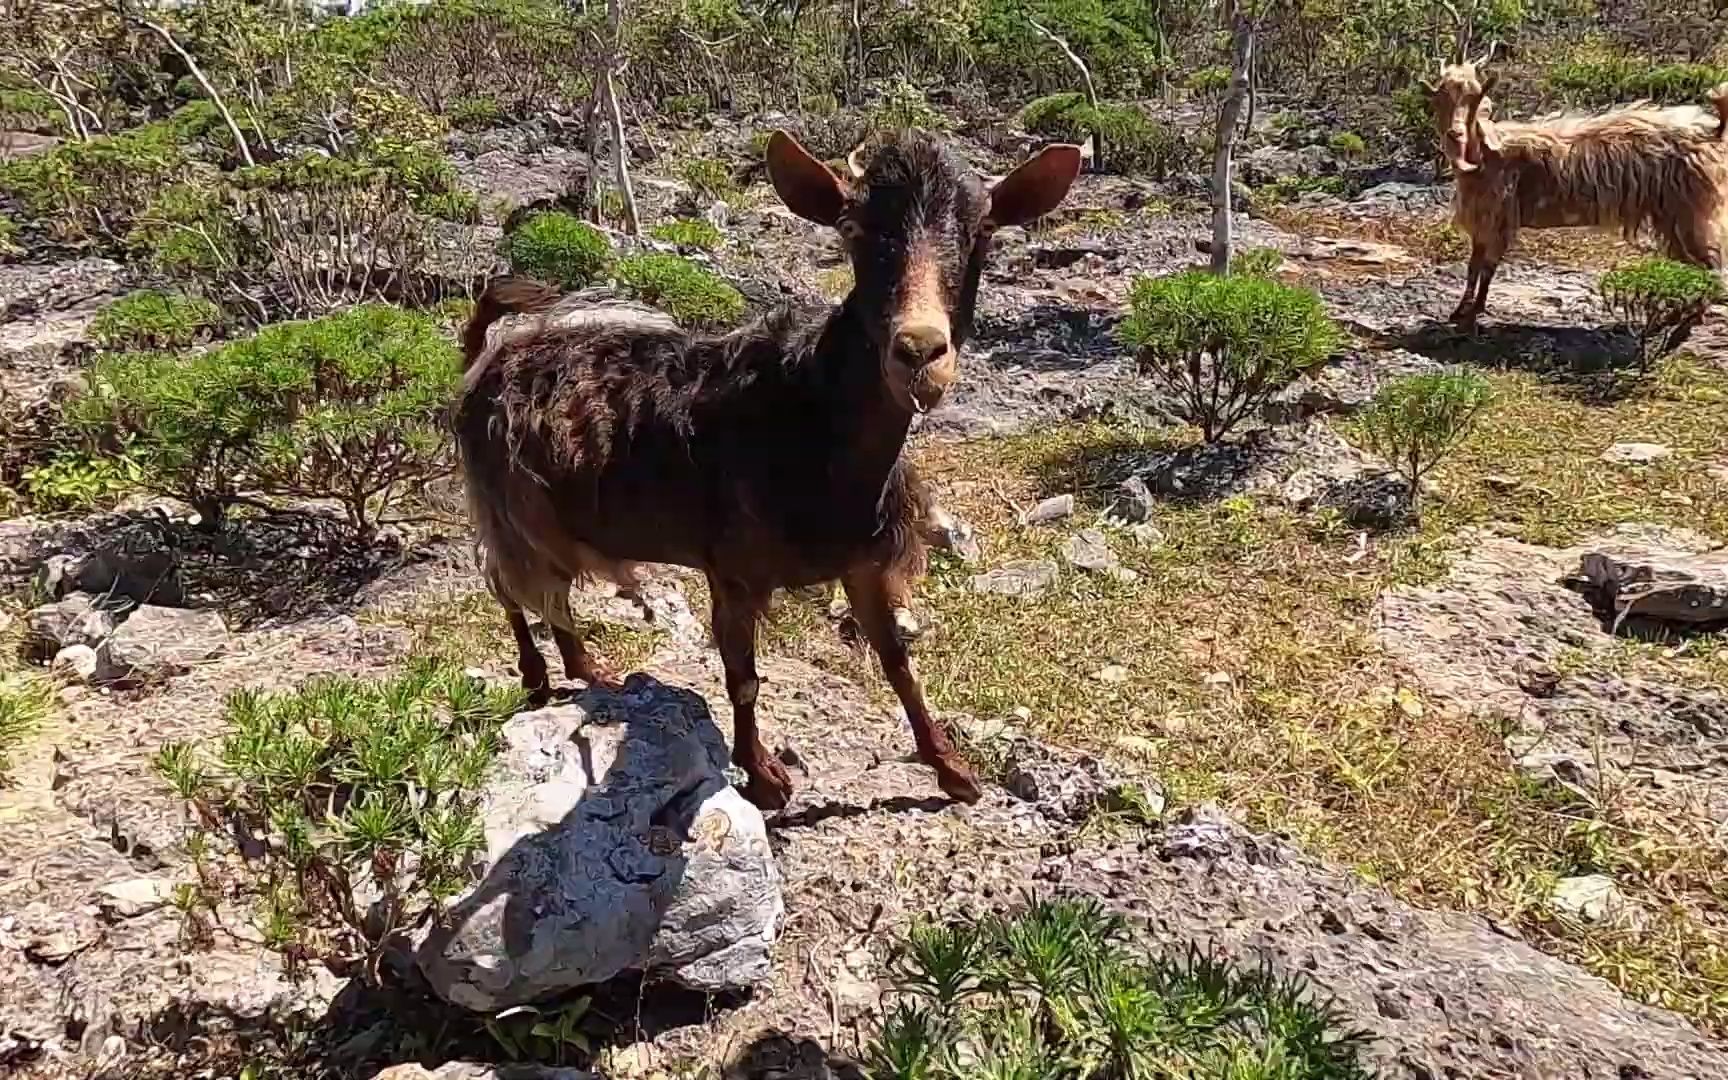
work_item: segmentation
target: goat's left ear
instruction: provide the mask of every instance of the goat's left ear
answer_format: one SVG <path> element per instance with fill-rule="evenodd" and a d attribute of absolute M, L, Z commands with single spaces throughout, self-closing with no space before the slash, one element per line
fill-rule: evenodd
<path fill-rule="evenodd" d="M 1060 204 L 1080 171 L 1082 160 L 1081 148 L 1070 144 L 1056 144 L 1047 147 L 1005 177 L 991 189 L 988 219 L 992 225 L 1023 225 L 1048 213 Z"/>
<path fill-rule="evenodd" d="M 1499 77 L 1497 73 L 1491 72 L 1487 72 L 1482 78 L 1481 82 L 1483 95 L 1489 93 L 1497 86 Z"/>
<path fill-rule="evenodd" d="M 777 131 L 769 138 L 765 157 L 770 178 L 777 193 L 788 208 L 801 217 L 821 225 L 832 227 L 837 223 L 846 203 L 847 191 L 839 177 L 826 165 L 815 158 L 785 131 Z"/>

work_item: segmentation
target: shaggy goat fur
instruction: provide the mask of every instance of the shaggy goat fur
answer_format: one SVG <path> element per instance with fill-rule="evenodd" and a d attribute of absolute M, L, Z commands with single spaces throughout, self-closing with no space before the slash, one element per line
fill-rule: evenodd
<path fill-rule="evenodd" d="M 1723 266 L 1724 230 L 1728 228 L 1728 83 L 1711 92 L 1712 111 L 1694 107 L 1658 108 L 1642 102 L 1593 116 L 1566 116 L 1523 124 L 1491 119 L 1493 76 L 1480 77 L 1474 63 L 1446 66 L 1432 90 L 1436 125 L 1456 176 L 1454 222 L 1473 241 L 1468 280 L 1453 320 L 1470 325 L 1483 311 L 1490 282 L 1520 228 L 1591 227 L 1618 229 L 1628 238 L 1647 233 L 1659 241 L 1668 257 L 1717 270 Z"/>
<path fill-rule="evenodd" d="M 526 611 L 548 621 L 568 675 L 592 683 L 613 677 L 586 649 L 569 608 L 570 584 L 602 577 L 633 588 L 638 563 L 673 563 L 704 571 L 713 599 L 713 635 L 725 666 L 735 725 L 733 757 L 751 778 L 744 794 L 763 808 L 783 807 L 791 791 L 787 771 L 761 744 L 756 727 L 755 629 L 771 592 L 839 579 L 912 724 L 920 755 L 954 798 L 976 800 L 978 785 L 935 724 L 894 623 L 893 602 L 924 567 L 923 528 L 932 504 L 902 453 L 914 413 L 933 407 L 955 377 L 993 227 L 1027 222 L 1057 205 L 1079 169 L 1074 147 L 1050 148 L 988 190 L 945 146 L 925 136 L 907 135 L 883 145 L 862 175 L 847 184 L 783 134 L 768 147 L 770 177 L 793 212 L 839 231 L 852 258 L 856 286 L 842 304 L 816 321 L 785 310 L 725 335 L 692 335 L 659 311 L 507 278 L 488 286 L 464 335 L 466 371 L 453 422 L 486 582 L 509 616 L 525 685 L 540 695 L 549 690 L 546 668 L 527 626 Z"/>

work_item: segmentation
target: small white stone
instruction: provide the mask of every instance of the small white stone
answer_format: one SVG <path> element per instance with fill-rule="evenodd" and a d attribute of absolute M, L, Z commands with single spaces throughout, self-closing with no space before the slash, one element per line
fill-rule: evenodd
<path fill-rule="evenodd" d="M 1669 457 L 1672 452 L 1666 445 L 1642 442 L 1623 442 L 1611 445 L 1603 453 L 1601 457 L 1603 461 L 1615 464 L 1643 464 Z"/>
<path fill-rule="evenodd" d="M 130 918 L 142 915 L 166 905 L 172 898 L 174 889 L 172 883 L 160 879 L 146 878 L 136 878 L 110 884 L 102 887 L 99 893 L 99 906 L 103 911 L 120 918 Z"/>

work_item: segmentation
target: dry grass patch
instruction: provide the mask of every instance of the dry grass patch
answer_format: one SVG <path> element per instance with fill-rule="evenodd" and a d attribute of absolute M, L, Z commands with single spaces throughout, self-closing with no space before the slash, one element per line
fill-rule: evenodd
<path fill-rule="evenodd" d="M 1136 757 L 1167 783 L 1175 802 L 1218 799 L 1259 827 L 1281 830 L 1419 902 L 1492 912 L 1642 998 L 1680 1009 L 1717 1030 L 1728 1030 L 1728 940 L 1718 919 L 1728 880 L 1709 843 L 1680 823 L 1653 819 L 1616 791 L 1580 796 L 1523 780 L 1509 769 L 1500 731 L 1431 702 L 1371 641 L 1372 599 L 1391 583 L 1438 577 L 1453 530 L 1465 522 L 1510 518 L 1536 541 L 1558 543 L 1617 520 L 1666 520 L 1728 535 L 1728 504 L 1707 505 L 1702 461 L 1727 449 L 1724 438 L 1669 381 L 1612 407 L 1582 405 L 1531 375 L 1495 376 L 1503 403 L 1440 475 L 1444 491 L 1421 534 L 1382 539 L 1355 563 L 1353 533 L 1251 498 L 1159 507 L 1156 542 L 1112 529 L 1109 540 L 1137 579 L 1126 583 L 1063 568 L 1055 588 L 1030 601 L 980 594 L 970 586 L 974 568 L 939 558 L 923 587 L 920 612 L 930 629 L 915 651 L 937 706 L 987 717 L 1021 713 L 1043 735 Z M 1181 437 L 1093 426 L 1005 440 L 926 447 L 921 461 L 946 489 L 945 502 L 980 529 L 989 566 L 1027 557 L 1060 560 L 1060 544 L 1072 530 L 1095 522 L 1112 487 L 1145 454 L 1179 444 Z M 1641 929 L 1613 929 L 1567 921 L 1547 904 L 1556 880 L 1606 872 L 1652 917 Z M 784 608 L 778 638 L 820 663 L 835 663 L 834 635 L 819 633 L 817 604 Z M 1609 441 L 1633 437 L 1666 442 L 1677 452 L 1668 464 L 1624 473 L 1595 461 Z M 1021 528 L 1014 510 L 1058 491 L 1076 491 L 1083 511 L 1065 529 Z M 1728 688 L 1719 645 L 1665 662 L 1687 664 L 1689 678 Z M 1531 489 L 1501 496 L 1485 477 L 1510 472 Z M 867 660 L 856 653 L 841 663 L 856 677 Z"/>
<path fill-rule="evenodd" d="M 1351 214 L 1339 208 L 1276 205 L 1265 208 L 1264 217 L 1279 227 L 1302 237 L 1329 236 L 1352 236 L 1401 246 L 1420 256 L 1444 264 L 1463 263 L 1469 258 L 1470 240 L 1450 224 L 1450 209 L 1441 208 L 1420 217 L 1367 217 Z M 1628 242 L 1615 233 L 1581 228 L 1573 229 L 1521 230 L 1509 258 L 1531 260 L 1574 269 L 1603 271 L 1651 253 L 1654 249 L 1644 242 Z"/>

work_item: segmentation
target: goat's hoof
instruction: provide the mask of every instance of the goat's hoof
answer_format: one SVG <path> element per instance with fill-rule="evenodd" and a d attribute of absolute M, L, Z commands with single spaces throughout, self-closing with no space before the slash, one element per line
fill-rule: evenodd
<path fill-rule="evenodd" d="M 550 703 L 552 696 L 551 685 L 544 679 L 535 682 L 525 677 L 522 681 L 522 686 L 527 696 L 528 703 L 535 708 L 543 707 Z"/>
<path fill-rule="evenodd" d="M 968 770 L 960 766 L 944 763 L 936 767 L 939 787 L 947 795 L 957 801 L 968 805 L 975 804 L 981 799 L 982 791 L 974 775 Z"/>

